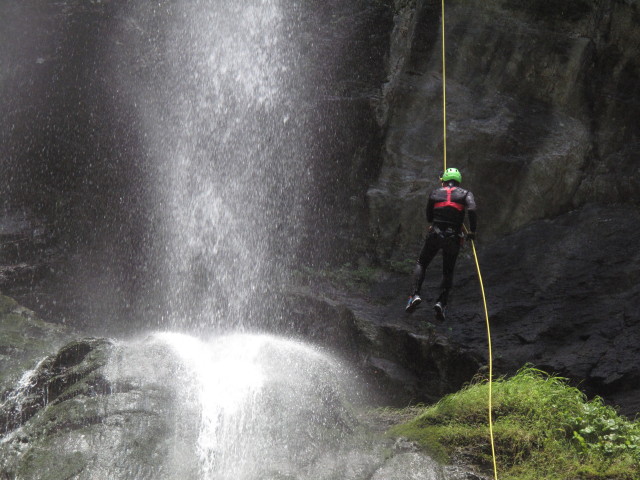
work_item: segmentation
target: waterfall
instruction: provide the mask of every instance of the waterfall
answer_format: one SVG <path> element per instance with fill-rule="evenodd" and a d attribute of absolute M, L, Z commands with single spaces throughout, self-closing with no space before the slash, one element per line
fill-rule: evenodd
<path fill-rule="evenodd" d="M 260 334 L 230 334 L 203 339 L 184 334 L 163 332 L 139 340 L 113 341 L 90 339 L 68 346 L 24 375 L 17 388 L 0 406 L 0 420 L 11 430 L 0 436 L 0 475 L 19 480 L 41 480 L 58 478 L 130 480 L 444 480 L 441 468 L 425 455 L 401 445 L 399 449 L 369 425 L 365 415 L 363 389 L 356 374 L 326 351 L 289 339 Z M 54 394 L 23 418 L 21 406 L 31 408 L 42 399 L 37 392 L 50 391 Z"/>
<path fill-rule="evenodd" d="M 143 135 L 151 182 L 154 190 L 157 228 L 152 239 L 160 266 L 158 282 L 165 308 L 163 324 L 200 330 L 241 326 L 253 315 L 260 317 L 262 310 L 254 305 L 271 301 L 273 293 L 269 288 L 285 280 L 297 242 L 296 232 L 301 226 L 308 175 L 305 154 L 307 139 L 303 105 L 297 98 L 302 87 L 297 71 L 297 48 L 289 39 L 292 34 L 288 16 L 296 7 L 279 0 L 252 0 L 237 2 L 183 0 L 175 2 L 135 2 L 124 16 L 116 35 L 126 45 L 115 47 L 113 65 L 118 87 L 136 107 L 137 117 L 131 121 Z M 131 68 L 132 57 L 138 60 Z"/>
<path fill-rule="evenodd" d="M 172 2 L 138 2 L 127 11 L 118 34 L 131 48 L 118 48 L 114 59 L 117 83 L 138 110 L 134 123 L 144 134 L 146 154 L 152 166 L 149 171 L 155 193 L 157 227 L 155 243 L 160 264 L 158 281 L 165 310 L 161 326 L 197 334 L 159 333 L 152 338 L 170 349 L 181 367 L 166 366 L 173 375 L 166 380 L 174 391 L 171 414 L 175 419 L 173 451 L 190 451 L 188 467 L 180 454 L 169 455 L 166 467 L 177 475 L 206 480 L 333 480 L 398 478 L 393 467 L 385 466 L 385 442 L 369 434 L 358 423 L 349 405 L 362 403 L 355 375 L 326 353 L 296 341 L 266 335 L 230 333 L 252 331 L 258 323 L 262 332 L 271 328 L 270 306 L 279 301 L 279 287 L 288 281 L 304 220 L 312 180 L 309 153 L 313 139 L 305 108 L 309 77 L 301 72 L 300 34 L 295 20 L 300 4 L 278 0 L 248 0 L 243 2 L 187 0 Z M 435 467 L 403 467 L 415 472 L 414 479 L 439 479 Z M 127 67 L 130 56 L 143 60 L 133 69 Z M 131 359 L 123 367 L 131 375 Z"/>

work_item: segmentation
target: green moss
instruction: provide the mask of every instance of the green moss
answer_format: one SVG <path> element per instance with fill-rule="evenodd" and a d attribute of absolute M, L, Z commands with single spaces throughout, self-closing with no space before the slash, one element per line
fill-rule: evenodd
<path fill-rule="evenodd" d="M 317 269 L 305 267 L 295 273 L 296 278 L 307 280 L 317 278 L 322 278 L 342 287 L 345 287 L 351 290 L 361 290 L 369 287 L 380 279 L 386 273 L 383 269 L 371 266 L 355 266 L 350 263 L 346 263 L 341 266 L 333 268 L 321 269 Z"/>
<path fill-rule="evenodd" d="M 61 480 L 74 478 L 86 467 L 86 461 L 85 457 L 82 453 L 78 452 L 62 455 L 43 449 L 33 449 L 26 454 L 18 470 L 18 478 L 25 478 L 43 480 Z"/>
<path fill-rule="evenodd" d="M 604 405 L 599 398 L 588 402 L 582 392 L 567 385 L 565 379 L 548 375 L 532 368 L 524 368 L 513 378 L 496 380 L 492 386 L 493 393 L 492 410 L 496 457 L 502 479 L 525 480 L 578 478 L 585 479 L 631 480 L 638 470 L 640 462 L 640 425 L 617 415 L 614 409 Z M 418 416 L 389 430 L 389 435 L 410 438 L 444 462 L 462 456 L 469 461 L 488 470 L 493 467 L 488 422 L 488 382 L 481 381 L 443 399 L 436 405 L 424 408 Z"/>
<path fill-rule="evenodd" d="M 33 312 L 21 306 L 14 300 L 8 297 L 0 295 L 0 358 L 2 362 L 2 368 L 0 368 L 0 390 L 11 388 L 23 372 L 34 367 L 36 363 L 46 355 L 52 352 L 63 343 L 68 334 L 63 326 L 49 323 L 37 318 Z"/>
<path fill-rule="evenodd" d="M 62 430 L 73 430 L 92 423 L 93 421 L 101 416 L 103 407 L 100 402 L 101 398 L 89 398 L 77 397 L 58 404 L 50 405 L 37 414 L 32 421 L 34 431 L 39 431 L 42 438 Z"/>
<path fill-rule="evenodd" d="M 11 311 L 18 306 L 18 303 L 13 299 L 9 297 L 2 295 L 0 295 L 0 315 L 7 313 Z"/>
<path fill-rule="evenodd" d="M 415 267 L 416 263 L 416 258 L 407 259 L 396 261 L 389 261 L 389 267 L 392 271 L 404 274 L 408 274 L 412 273 Z"/>
<path fill-rule="evenodd" d="M 21 349 L 30 348 L 40 349 L 45 343 L 44 339 L 39 338 L 29 335 L 29 330 L 34 327 L 28 323 L 31 323 L 20 315 L 14 313 L 11 313 L 0 316 L 0 327 L 3 331 L 0 335 L 0 349 L 1 347 L 23 350 Z"/>

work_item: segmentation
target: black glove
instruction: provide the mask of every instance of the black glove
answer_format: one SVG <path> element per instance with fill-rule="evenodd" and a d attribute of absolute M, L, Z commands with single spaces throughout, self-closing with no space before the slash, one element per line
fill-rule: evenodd
<path fill-rule="evenodd" d="M 466 235 L 466 239 L 469 240 L 475 240 L 476 238 L 476 232 L 468 232 Z"/>

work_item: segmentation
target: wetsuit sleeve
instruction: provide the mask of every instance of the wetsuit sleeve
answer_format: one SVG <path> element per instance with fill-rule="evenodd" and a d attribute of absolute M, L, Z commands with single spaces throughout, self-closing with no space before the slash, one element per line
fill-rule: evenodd
<path fill-rule="evenodd" d="M 476 232 L 477 226 L 477 222 L 476 205 L 474 197 L 472 193 L 468 192 L 466 199 L 466 204 L 469 220 L 470 232 Z"/>
<path fill-rule="evenodd" d="M 476 232 L 477 226 L 477 218 L 476 211 L 474 210 L 469 210 L 468 212 L 470 231 L 472 232 Z"/>
<path fill-rule="evenodd" d="M 434 205 L 435 203 L 434 198 L 430 197 L 427 205 L 426 212 L 426 217 L 428 222 L 431 223 L 433 222 Z"/>

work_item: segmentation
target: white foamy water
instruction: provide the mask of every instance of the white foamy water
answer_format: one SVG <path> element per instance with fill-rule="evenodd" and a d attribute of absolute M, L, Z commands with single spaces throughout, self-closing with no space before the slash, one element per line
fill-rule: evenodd
<path fill-rule="evenodd" d="M 37 372 L 39 368 L 46 359 L 43 357 L 33 369 L 25 371 L 13 390 L 8 393 L 6 397 L 0 405 L 0 411 L 11 411 L 16 423 L 22 423 L 23 409 L 22 411 L 23 404 L 31 389 L 35 386 L 37 378 Z M 0 438 L 0 443 L 5 443 L 11 440 L 17 431 L 15 430 Z"/>
<path fill-rule="evenodd" d="M 350 420 L 344 405 L 343 372 L 333 359 L 308 346 L 292 341 L 264 335 L 231 335 L 205 342 L 190 336 L 172 333 L 156 334 L 156 339 L 169 345 L 183 363 L 187 374 L 182 379 L 184 408 L 196 409 L 200 415 L 197 447 L 202 479 L 228 479 L 287 478 L 299 477 L 301 471 L 312 467 L 313 462 L 328 451 L 340 447 Z"/>

